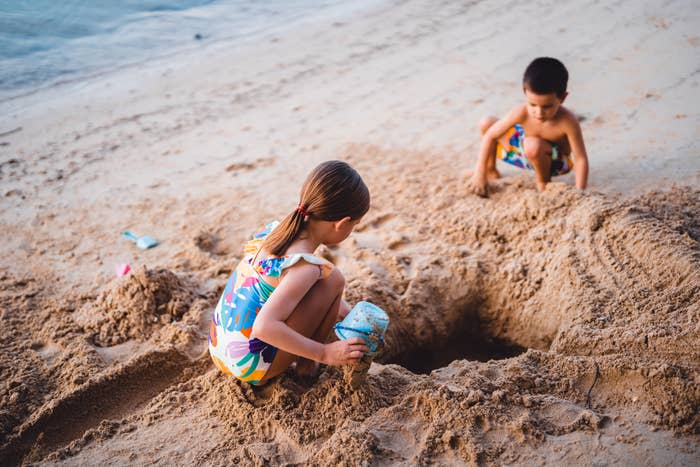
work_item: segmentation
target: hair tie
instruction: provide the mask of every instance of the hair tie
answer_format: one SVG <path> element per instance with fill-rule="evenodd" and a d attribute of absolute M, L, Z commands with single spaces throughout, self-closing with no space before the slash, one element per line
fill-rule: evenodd
<path fill-rule="evenodd" d="M 311 216 L 310 215 L 310 214 L 307 210 L 304 205 L 300 203 L 297 207 L 295 211 L 300 213 L 305 217 Z"/>

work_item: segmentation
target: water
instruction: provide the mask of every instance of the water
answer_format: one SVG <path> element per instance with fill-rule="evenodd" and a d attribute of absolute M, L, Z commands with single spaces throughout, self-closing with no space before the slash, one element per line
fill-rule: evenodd
<path fill-rule="evenodd" d="M 288 23 L 325 8 L 340 4 L 341 0 L 82 0 L 0 0 L 0 101 L 62 82 L 80 79 L 90 75 L 122 66 L 142 62 L 177 51 L 205 45 L 220 40 L 245 37 Z"/>

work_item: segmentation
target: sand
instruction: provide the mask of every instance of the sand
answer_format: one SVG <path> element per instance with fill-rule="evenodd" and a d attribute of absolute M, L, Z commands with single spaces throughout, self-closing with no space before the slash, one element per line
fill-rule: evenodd
<path fill-rule="evenodd" d="M 697 465 L 700 458 L 700 163 L 698 137 L 698 14 L 691 2 L 621 2 L 615 5 L 565 1 L 520 5 L 508 2 L 365 2 L 236 44 L 212 44 L 197 52 L 108 74 L 0 104 L 2 123 L 0 142 L 0 227 L 4 235 L 0 278 L 0 464 L 437 465 Z M 391 318 L 384 351 L 362 369 L 323 367 L 317 381 L 300 381 L 290 372 L 260 389 L 230 380 L 213 367 L 206 351 L 207 324 L 230 271 L 241 257 L 242 241 L 255 229 L 293 209 L 301 180 L 317 162 L 333 158 L 346 159 L 361 172 L 372 192 L 372 208 L 351 237 L 339 246 L 318 251 L 346 274 L 348 301 L 369 300 L 384 308 Z M 538 194 L 531 175 L 505 169 L 488 200 L 468 195 L 465 173 L 476 157 L 478 117 L 502 113 L 521 99 L 518 80 L 529 59 L 542 53 L 562 58 L 572 75 L 568 105 L 580 115 L 591 163 L 590 189 L 579 193 L 567 175 Z M 161 245 L 143 252 L 119 235 L 125 228 L 160 239 Z M 127 261 L 134 269 L 128 276 L 116 278 L 113 265 Z M 515 9 L 522 24 L 503 24 L 503 13 Z"/>

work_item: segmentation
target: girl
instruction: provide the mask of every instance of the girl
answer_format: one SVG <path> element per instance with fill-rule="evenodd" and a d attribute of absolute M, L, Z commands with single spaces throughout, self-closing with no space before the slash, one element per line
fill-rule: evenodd
<path fill-rule="evenodd" d="M 298 374 L 309 375 L 315 371 L 319 363 L 339 365 L 357 362 L 368 349 L 363 340 L 357 338 L 325 344 L 332 326 L 349 311 L 342 297 L 345 281 L 341 273 L 329 262 L 312 254 L 320 244 L 333 245 L 345 240 L 369 208 L 370 198 L 368 189 L 357 172 L 345 162 L 329 161 L 317 166 L 307 178 L 302 188 L 300 201 L 296 209 L 279 223 L 270 224 L 245 245 L 243 258 L 231 276 L 214 312 L 209 334 L 209 351 L 216 366 L 225 373 L 252 384 L 259 384 L 282 373 L 296 360 Z"/>

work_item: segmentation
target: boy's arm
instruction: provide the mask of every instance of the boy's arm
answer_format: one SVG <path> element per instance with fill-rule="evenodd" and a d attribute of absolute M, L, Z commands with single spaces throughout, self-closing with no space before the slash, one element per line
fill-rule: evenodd
<path fill-rule="evenodd" d="M 587 184 L 589 171 L 587 154 L 584 142 L 580 125 L 576 119 L 574 118 L 570 123 L 567 133 L 572 152 L 574 156 L 574 166 L 576 185 L 577 188 L 582 190 L 586 188 Z"/>
<path fill-rule="evenodd" d="M 504 117 L 503 117 L 495 122 L 486 132 L 481 139 L 487 139 L 495 142 L 517 123 L 519 123 L 523 121 L 525 117 L 525 112 L 526 110 L 524 105 L 520 105 L 510 110 Z"/>
<path fill-rule="evenodd" d="M 480 196 L 487 196 L 487 174 L 488 158 L 495 150 L 495 145 L 498 139 L 517 123 L 521 122 L 524 118 L 525 106 L 519 106 L 514 108 L 503 117 L 495 122 L 484 134 L 481 139 L 479 154 L 476 167 L 470 183 L 472 192 Z"/>

